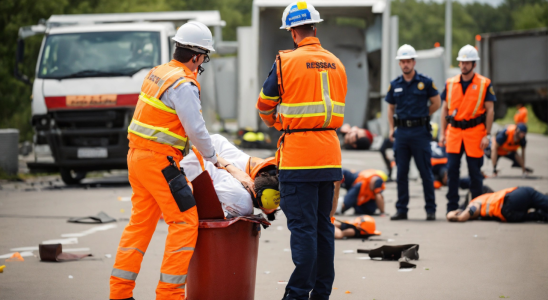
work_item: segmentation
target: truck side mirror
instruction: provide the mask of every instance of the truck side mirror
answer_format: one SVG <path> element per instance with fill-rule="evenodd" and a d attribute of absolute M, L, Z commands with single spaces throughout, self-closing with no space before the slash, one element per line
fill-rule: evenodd
<path fill-rule="evenodd" d="M 14 74 L 15 78 L 25 83 L 26 84 L 31 85 L 30 81 L 26 75 L 20 73 L 19 68 L 19 63 L 23 62 L 25 46 L 24 41 L 24 39 L 18 39 L 17 45 L 16 56 L 16 63 L 14 69 Z"/>

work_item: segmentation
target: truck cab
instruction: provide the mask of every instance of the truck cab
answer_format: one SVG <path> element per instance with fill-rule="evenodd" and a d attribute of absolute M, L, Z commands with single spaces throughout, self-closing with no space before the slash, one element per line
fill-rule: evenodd
<path fill-rule="evenodd" d="M 35 130 L 35 154 L 52 153 L 44 158 L 40 155 L 35 156 L 35 161 L 27 164 L 31 171 L 59 171 L 64 182 L 68 184 L 78 184 L 88 171 L 119 169 L 127 169 L 126 157 L 128 150 L 127 128 L 131 121 L 144 78 L 151 68 L 170 61 L 174 48 L 171 39 L 176 33 L 176 26 L 190 20 L 201 20 L 183 11 L 186 15 L 177 17 L 170 13 L 83 15 L 82 22 L 69 15 L 70 22 L 60 23 L 64 16 L 54 16 L 44 25 L 20 29 L 20 45 L 24 46 L 22 39 L 32 33 L 45 33 L 36 67 L 36 74 L 32 87 L 32 124 Z M 204 23 L 210 26 L 223 25 L 219 13 L 213 10 L 213 17 Z M 123 16 L 134 15 L 126 22 L 110 22 L 105 16 L 120 20 L 113 15 Z M 160 22 L 147 22 L 146 17 Z M 16 71 L 16 76 L 24 77 Z"/>

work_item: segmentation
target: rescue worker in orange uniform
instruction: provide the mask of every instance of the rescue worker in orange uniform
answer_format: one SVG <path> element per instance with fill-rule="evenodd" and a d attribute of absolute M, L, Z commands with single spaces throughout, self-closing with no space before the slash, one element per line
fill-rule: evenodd
<path fill-rule="evenodd" d="M 512 187 L 493 193 L 487 193 L 473 199 L 464 210 L 458 210 L 450 211 L 447 215 L 447 220 L 455 222 L 464 222 L 468 220 L 480 218 L 485 219 L 497 219 L 503 222 L 512 222 L 539 221 L 548 222 L 548 194 L 543 194 L 530 187 Z M 534 211 L 529 210 L 534 209 Z"/>
<path fill-rule="evenodd" d="M 337 57 L 322 47 L 316 35 L 315 23 L 321 22 L 319 12 L 310 4 L 300 0 L 287 6 L 282 17 L 282 29 L 289 30 L 297 48 L 279 52 L 269 76 L 264 83 L 256 106 L 265 125 L 284 131 L 278 142 L 277 159 L 279 174 L 281 201 L 280 206 L 287 218 L 288 228 L 291 232 L 291 249 L 295 269 L 289 280 L 283 297 L 287 300 L 329 299 L 334 278 L 334 227 L 331 221 L 334 211 L 334 182 L 342 180 L 340 143 L 335 130 L 343 125 L 347 80 L 344 66 Z"/>
<path fill-rule="evenodd" d="M 198 216 L 194 198 L 186 179 L 177 164 L 189 150 L 188 142 L 190 139 L 207 161 L 217 164 L 216 154 L 201 114 L 200 95 L 200 86 L 196 78 L 196 70 L 204 71 L 201 65 L 209 60 L 208 53 L 214 50 L 211 32 L 204 24 L 197 22 L 188 22 L 179 28 L 174 38 L 176 49 L 172 60 L 168 63 L 153 68 L 145 78 L 136 108 L 128 131 L 129 147 L 128 160 L 129 180 L 133 190 L 131 218 L 122 235 L 110 281 L 110 299 L 133 299 L 133 291 L 142 261 L 161 214 L 169 227 L 156 295 L 156 300 L 181 300 L 185 298 L 185 286 L 188 266 L 197 240 L 198 230 Z"/>
<path fill-rule="evenodd" d="M 385 189 L 385 181 L 389 178 L 383 171 L 371 169 L 358 172 L 354 172 L 343 168 L 343 181 L 340 186 L 347 190 L 343 203 L 342 202 L 340 213 L 343 213 L 350 208 L 354 208 L 354 214 L 359 214 L 374 215 L 378 207 L 381 214 L 384 214 L 384 199 L 382 193 Z"/>
<path fill-rule="evenodd" d="M 517 124 L 522 123 L 527 124 L 528 120 L 528 111 L 526 107 L 521 103 L 520 103 L 516 105 L 517 110 L 514 116 L 514 120 L 515 124 Z"/>
<path fill-rule="evenodd" d="M 512 167 L 521 167 L 524 176 L 532 172 L 532 169 L 525 167 L 525 155 L 527 127 L 523 122 L 516 125 L 509 125 L 504 129 L 498 132 L 494 138 L 492 139 L 490 147 L 486 150 L 486 156 L 492 160 L 493 168 L 493 176 L 497 176 L 497 165 L 499 157 L 506 157 L 512 161 Z M 516 152 L 521 147 L 521 156 Z"/>
<path fill-rule="evenodd" d="M 351 238 L 366 238 L 373 235 L 381 235 L 381 232 L 376 230 L 376 226 L 374 218 L 370 216 L 366 215 L 355 218 L 353 221 L 341 221 L 335 220 L 333 224 L 334 224 L 335 228 L 335 239 L 343 239 L 344 237 Z"/>
<path fill-rule="evenodd" d="M 458 195 L 461 158 L 465 153 L 471 182 L 470 190 L 473 198 L 477 197 L 482 194 L 483 179 L 482 170 L 484 150 L 489 144 L 491 127 L 494 119 L 494 104 L 496 100 L 490 79 L 475 73 L 474 69 L 479 58 L 477 50 L 472 45 L 467 45 L 460 49 L 457 59 L 462 73 L 447 80 L 445 89 L 441 97 L 443 101 L 441 112 L 440 146 L 445 146 L 448 157 L 448 173 L 447 212 L 452 211 L 458 208 L 459 194 Z"/>

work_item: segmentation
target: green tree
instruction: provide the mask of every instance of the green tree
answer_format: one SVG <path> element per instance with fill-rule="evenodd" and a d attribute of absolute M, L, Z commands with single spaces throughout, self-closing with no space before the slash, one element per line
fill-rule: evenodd
<path fill-rule="evenodd" d="M 548 27 L 548 1 L 543 3 L 527 4 L 518 9 L 512 13 L 512 17 L 514 24 L 514 29 L 519 30 L 532 29 L 544 27 Z"/>

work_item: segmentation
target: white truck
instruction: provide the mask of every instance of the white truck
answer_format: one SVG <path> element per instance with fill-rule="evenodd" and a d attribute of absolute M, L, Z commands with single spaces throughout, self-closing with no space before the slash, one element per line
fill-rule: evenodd
<path fill-rule="evenodd" d="M 34 142 L 36 153 L 51 152 L 49 159 L 42 160 L 40 155 L 35 155 L 35 161 L 27 164 L 31 171 L 59 171 L 64 182 L 68 184 L 80 183 L 88 171 L 127 168 L 126 158 L 128 149 L 127 128 L 133 113 L 144 77 L 151 68 L 170 61 L 174 48 L 170 37 L 175 35 L 177 27 L 191 20 L 199 21 L 213 28 L 217 35 L 224 24 L 218 11 L 196 11 L 190 12 L 136 13 L 80 15 L 54 15 L 42 24 L 20 28 L 16 63 L 23 63 L 24 39 L 35 34 L 44 34 L 36 69 L 36 76 L 32 85 L 32 123 L 35 130 Z M 16 66 L 15 77 L 29 83 L 28 77 L 20 74 Z"/>

